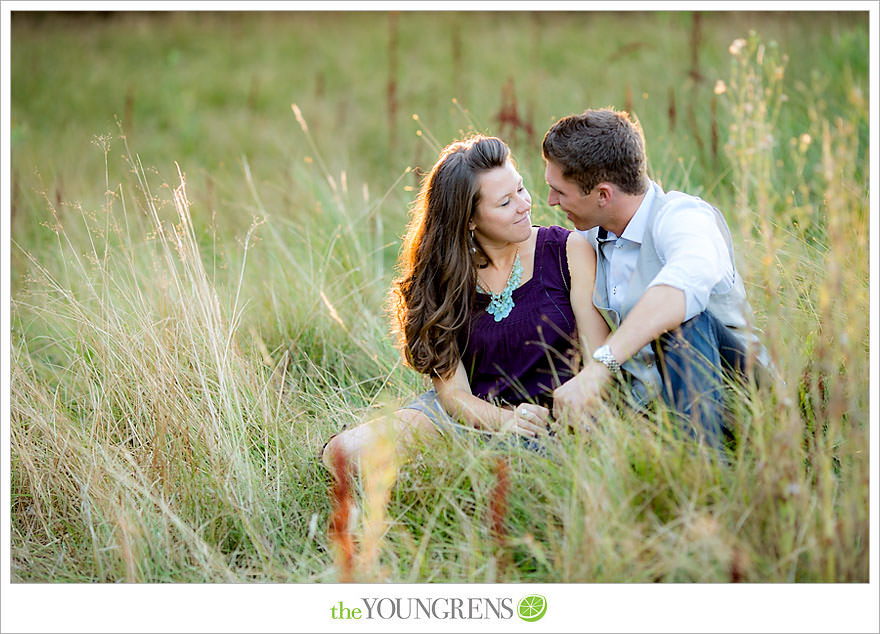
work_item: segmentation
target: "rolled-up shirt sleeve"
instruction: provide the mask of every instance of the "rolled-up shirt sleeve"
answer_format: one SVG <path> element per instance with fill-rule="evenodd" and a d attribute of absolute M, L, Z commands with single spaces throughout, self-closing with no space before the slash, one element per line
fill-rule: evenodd
<path fill-rule="evenodd" d="M 654 226 L 654 243 L 664 266 L 648 286 L 666 285 L 683 290 L 686 300 L 686 321 L 704 311 L 708 306 L 710 295 L 717 286 L 719 291 L 728 290 L 734 283 L 734 271 L 726 241 L 719 228 L 712 209 L 698 204 L 682 204 L 668 209 Z"/>

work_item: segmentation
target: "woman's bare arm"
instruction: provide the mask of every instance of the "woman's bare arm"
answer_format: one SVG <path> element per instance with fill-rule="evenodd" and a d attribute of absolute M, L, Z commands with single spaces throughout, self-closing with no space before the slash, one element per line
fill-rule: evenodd
<path fill-rule="evenodd" d="M 477 429 L 493 432 L 500 431 L 513 431 L 519 434 L 532 437 L 546 431 L 546 427 L 550 420 L 550 412 L 546 408 L 533 404 L 523 404 L 512 410 L 499 407 L 476 396 L 472 393 L 464 366 L 460 361 L 456 371 L 450 379 L 433 378 L 433 383 L 438 395 L 438 400 L 450 416 L 462 420 Z M 525 408 L 525 414 L 519 413 Z"/>

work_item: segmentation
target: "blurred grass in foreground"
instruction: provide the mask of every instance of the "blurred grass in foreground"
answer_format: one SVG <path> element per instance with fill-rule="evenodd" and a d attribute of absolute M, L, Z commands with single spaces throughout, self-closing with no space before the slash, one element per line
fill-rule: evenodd
<path fill-rule="evenodd" d="M 341 571 L 327 532 L 330 482 L 316 455 L 327 436 L 422 390 L 422 379 L 402 367 L 387 335 L 383 303 L 413 187 L 441 145 L 470 127 L 509 138 L 535 201 L 544 199 L 538 139 L 552 119 L 591 106 L 630 104 L 645 125 L 652 172 L 669 188 L 690 188 L 725 211 L 757 318 L 784 380 L 738 410 L 740 442 L 731 466 L 721 465 L 672 436 L 661 410 L 651 421 L 611 415 L 589 436 L 550 446 L 547 457 L 458 437 L 401 468 L 389 494 L 383 472 L 364 483 L 368 513 L 352 520 L 356 580 L 415 582 L 601 581 L 867 581 L 868 571 L 868 395 L 867 19 L 845 14 L 703 15 L 696 67 L 688 47 L 695 23 L 691 14 L 406 14 L 129 16 L 103 22 L 13 19 L 13 258 L 11 415 L 12 451 L 12 577 L 19 581 L 336 581 Z M 519 100 L 516 112 L 533 130 L 505 128 L 494 119 L 510 76 Z M 774 44 L 743 27 L 754 20 L 781 35 Z M 536 220 L 560 222 L 546 206 L 536 202 Z M 629 46 L 610 43 L 622 28 L 633 37 Z M 394 109 L 387 81 L 396 65 Z"/>

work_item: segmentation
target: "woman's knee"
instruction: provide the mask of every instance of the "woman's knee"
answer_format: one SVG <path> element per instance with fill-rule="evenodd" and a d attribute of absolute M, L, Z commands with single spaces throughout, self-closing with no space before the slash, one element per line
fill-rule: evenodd
<path fill-rule="evenodd" d="M 368 425 L 361 425 L 350 429 L 346 430 L 332 436 L 326 443 L 322 453 L 322 462 L 329 471 L 336 473 L 340 468 L 349 469 L 356 466 L 364 449 L 369 445 L 372 435 Z"/>
<path fill-rule="evenodd" d="M 427 416 L 418 411 L 404 409 L 396 412 L 393 420 L 381 418 L 341 432 L 331 437 L 325 445 L 321 457 L 324 466 L 334 474 L 340 467 L 356 469 L 364 452 L 368 451 L 377 442 L 390 442 L 395 454 L 407 453 L 412 446 L 440 435 L 438 430 Z"/>
<path fill-rule="evenodd" d="M 321 460 L 325 468 L 331 472 L 335 472 L 335 464 L 342 460 L 346 460 L 345 455 L 344 443 L 341 439 L 341 435 L 346 432 L 342 432 L 332 436 L 324 445 L 321 456 Z"/>

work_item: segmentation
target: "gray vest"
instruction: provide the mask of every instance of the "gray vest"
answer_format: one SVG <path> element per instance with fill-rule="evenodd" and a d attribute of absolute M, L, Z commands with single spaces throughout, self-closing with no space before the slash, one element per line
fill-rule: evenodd
<path fill-rule="evenodd" d="M 687 199 L 698 205 L 712 210 L 720 231 L 726 242 L 734 273 L 734 284 L 727 290 L 712 289 L 707 310 L 729 328 L 762 365 L 768 366 L 767 353 L 759 343 L 752 326 L 753 322 L 751 309 L 747 300 L 742 280 L 737 271 L 733 254 L 733 245 L 728 225 L 718 210 L 699 198 L 675 191 L 665 193 L 658 184 L 651 182 L 650 186 L 654 188 L 655 196 L 646 221 L 645 233 L 633 274 L 623 297 L 621 314 L 610 308 L 607 291 L 607 277 L 601 261 L 604 257 L 598 243 L 598 226 L 584 233 L 596 250 L 598 259 L 596 281 L 593 296 L 593 303 L 603 316 L 611 329 L 615 330 L 639 300 L 665 263 L 661 258 L 654 243 L 653 230 L 659 211 L 672 202 Z M 654 355 L 649 344 L 622 365 L 639 382 L 634 385 L 634 395 L 639 402 L 655 397 L 660 387 L 660 377 L 654 365 Z"/>

